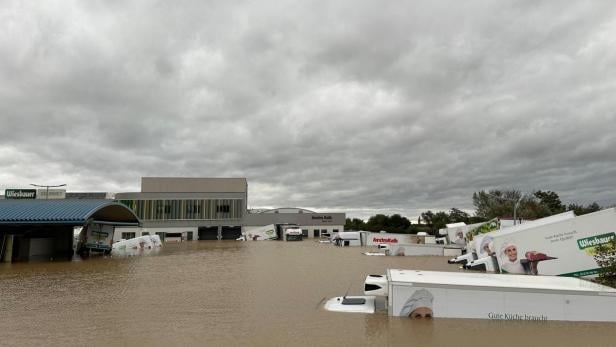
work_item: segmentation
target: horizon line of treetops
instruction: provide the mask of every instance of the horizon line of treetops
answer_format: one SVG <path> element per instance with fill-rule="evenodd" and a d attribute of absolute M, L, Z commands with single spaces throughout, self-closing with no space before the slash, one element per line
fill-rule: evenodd
<path fill-rule="evenodd" d="M 431 235 L 435 235 L 440 228 L 445 228 L 446 224 L 462 222 L 469 224 L 484 222 L 494 218 L 512 217 L 513 205 L 519 201 L 516 217 L 529 220 L 537 219 L 568 211 L 574 211 L 575 215 L 582 215 L 604 209 L 596 201 L 585 206 L 575 203 L 563 204 L 558 194 L 552 191 L 543 191 L 539 190 L 531 194 L 523 194 L 518 190 L 513 189 L 503 190 L 496 189 L 494 190 L 474 192 L 472 197 L 475 213 L 471 215 L 455 207 L 447 211 L 434 212 L 430 210 L 421 213 L 416 224 L 411 224 L 410 220 L 398 214 L 390 215 L 378 214 L 369 218 L 367 222 L 357 218 L 346 218 L 345 230 L 365 230 L 375 232 L 384 231 L 392 233 L 402 233 L 415 234 L 419 232 L 426 232 Z"/>

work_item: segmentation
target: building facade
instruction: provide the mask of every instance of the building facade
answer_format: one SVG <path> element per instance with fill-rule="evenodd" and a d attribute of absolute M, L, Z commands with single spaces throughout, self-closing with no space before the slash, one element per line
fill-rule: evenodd
<path fill-rule="evenodd" d="M 172 240 L 202 240 L 235 239 L 241 236 L 241 228 L 242 218 L 246 214 L 247 182 L 245 178 L 187 178 L 165 177 L 143 177 L 141 181 L 141 192 L 133 193 L 117 193 L 115 199 L 133 210 L 142 222 L 143 227 L 139 230 L 132 230 L 128 228 L 118 228 L 114 239 L 129 238 L 133 236 L 157 233 L 163 241 L 168 237 Z"/>
<path fill-rule="evenodd" d="M 142 222 L 142 228 L 116 228 L 113 241 L 151 234 L 158 234 L 163 241 L 206 240 L 234 240 L 246 234 L 250 229 L 270 225 L 276 226 L 280 240 L 283 226 L 293 226 L 301 229 L 305 238 L 319 237 L 343 230 L 345 222 L 345 213 L 319 213 L 299 208 L 283 208 L 260 211 L 253 213 L 247 210 L 248 187 L 246 178 L 195 178 L 173 177 L 142 177 L 141 182 L 141 192 L 127 193 L 117 193 L 114 199 L 132 209 Z"/>
<path fill-rule="evenodd" d="M 331 235 L 332 234 L 344 230 L 344 226 L 346 219 L 344 213 L 321 213 L 299 208 L 280 208 L 270 210 L 248 213 L 243 220 L 244 231 L 248 232 L 250 229 L 272 224 L 280 226 L 285 225 L 290 225 L 296 228 L 300 228 L 304 238 L 318 238 Z M 282 240 L 281 228 L 277 228 L 278 238 Z"/>
<path fill-rule="evenodd" d="M 141 191 L 111 194 L 104 192 L 67 192 L 63 189 L 6 189 L 4 199 L 49 199 L 84 200 L 99 199 L 114 200 L 130 208 L 137 216 L 141 223 L 141 227 L 115 227 L 113 241 L 151 234 L 158 234 L 162 241 L 209 240 L 234 240 L 257 228 L 274 225 L 279 239 L 283 239 L 282 230 L 288 227 L 301 228 L 304 238 L 317 238 L 344 230 L 345 213 L 320 213 L 300 208 L 280 208 L 268 210 L 247 211 L 248 187 L 246 178 L 161 177 L 141 177 Z"/>

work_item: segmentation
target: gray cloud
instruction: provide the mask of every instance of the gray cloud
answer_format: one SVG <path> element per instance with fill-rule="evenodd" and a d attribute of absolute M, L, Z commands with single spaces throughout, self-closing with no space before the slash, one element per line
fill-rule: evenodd
<path fill-rule="evenodd" d="M 545 189 L 557 191 L 566 202 L 616 204 L 613 176 L 616 170 L 615 91 L 616 54 L 612 39 L 616 34 L 616 6 L 608 1 L 571 3 L 518 1 L 410 2 L 329 1 L 260 3 L 219 1 L 141 2 L 61 2 L 27 3 L 5 1 L 0 8 L 0 189 L 39 183 L 67 183 L 70 191 L 138 191 L 140 176 L 177 176 L 248 177 L 250 207 L 287 206 L 348 211 L 350 216 L 397 213 L 412 216 L 425 209 L 472 208 L 472 192 L 492 188 Z"/>

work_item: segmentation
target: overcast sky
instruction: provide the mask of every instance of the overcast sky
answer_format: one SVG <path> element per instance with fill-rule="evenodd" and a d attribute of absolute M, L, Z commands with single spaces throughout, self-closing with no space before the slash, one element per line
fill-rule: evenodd
<path fill-rule="evenodd" d="M 378 213 L 414 216 L 424 210 L 472 209 L 472 192 L 484 189 L 516 188 L 528 193 L 538 189 L 556 191 L 564 202 L 616 204 L 616 2 L 610 1 L 228 1 L 0 1 L 0 188 L 28 188 L 30 184 L 67 184 L 67 191 L 139 191 L 141 176 L 247 177 L 249 186 L 249 207 L 300 207 L 324 211 L 346 211 L 348 217 L 365 217 Z"/>

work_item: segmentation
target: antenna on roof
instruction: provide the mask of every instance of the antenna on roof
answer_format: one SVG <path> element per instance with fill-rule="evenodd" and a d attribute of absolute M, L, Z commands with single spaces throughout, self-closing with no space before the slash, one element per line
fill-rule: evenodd
<path fill-rule="evenodd" d="M 352 284 L 349 284 L 349 285 L 346 292 L 345 293 L 343 297 L 343 299 L 346 299 L 347 296 L 349 291 Z"/>

